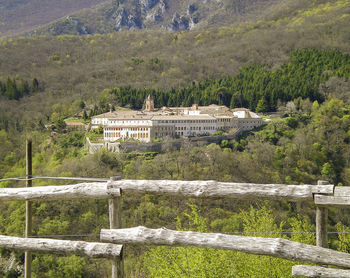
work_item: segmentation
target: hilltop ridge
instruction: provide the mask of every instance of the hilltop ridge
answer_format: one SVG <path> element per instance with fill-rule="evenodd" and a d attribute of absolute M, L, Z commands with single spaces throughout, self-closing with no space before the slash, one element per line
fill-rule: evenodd
<path fill-rule="evenodd" d="M 64 34 L 79 35 L 101 33 L 107 33 L 124 30 L 155 29 L 169 30 L 173 31 L 190 30 L 201 28 L 222 26 L 249 20 L 263 20 L 267 17 L 288 13 L 290 9 L 303 9 L 316 4 L 306 1 L 285 1 L 281 2 L 276 0 L 207 0 L 203 1 L 195 0 L 176 1 L 172 0 L 117 0 L 113 1 L 99 0 L 82 0 L 71 2 L 64 1 L 59 3 L 50 0 L 46 5 L 41 5 L 39 0 L 32 0 L 11 2 L 6 0 L 0 10 L 0 18 L 2 23 L 0 27 L 0 35 L 28 34 L 33 35 L 57 35 Z"/>
<path fill-rule="evenodd" d="M 58 19 L 79 11 L 83 9 L 90 8 L 107 1 L 108 0 L 73 0 L 75 1 L 63 0 L 58 1 L 52 0 L 46 0 L 44 4 L 42 0 L 4 0 L 0 2 L 0 36 L 10 36 L 15 34 L 27 32 Z"/>
<path fill-rule="evenodd" d="M 117 0 L 119 1 L 107 2 L 94 8 L 73 14 L 70 17 L 59 20 L 36 30 L 30 34 L 48 34 L 52 35 L 67 34 L 80 34 L 107 33 L 123 30 L 150 29 L 159 29 L 171 31 L 192 30 L 197 28 L 227 25 L 240 20 L 245 20 L 251 15 L 260 17 L 270 8 L 278 4 L 278 1 L 272 0 L 250 0 L 246 1 L 234 0 L 208 0 L 204 1 L 194 0 L 179 1 L 169 0 Z"/>

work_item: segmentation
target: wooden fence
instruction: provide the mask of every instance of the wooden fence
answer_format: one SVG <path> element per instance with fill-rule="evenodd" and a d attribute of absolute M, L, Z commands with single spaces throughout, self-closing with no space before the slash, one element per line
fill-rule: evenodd
<path fill-rule="evenodd" d="M 327 248 L 327 207 L 332 206 L 350 207 L 350 190 L 346 187 L 336 187 L 321 181 L 316 185 L 253 184 L 249 183 L 232 183 L 212 181 L 184 181 L 162 180 L 119 180 L 113 177 L 107 182 L 100 182 L 84 183 L 67 186 L 54 186 L 18 188 L 0 188 L 0 200 L 20 200 L 27 201 L 40 200 L 97 199 L 109 199 L 110 229 L 103 229 L 100 236 L 102 241 L 113 243 L 130 243 L 180 246 L 191 246 L 216 248 L 234 250 L 250 253 L 275 256 L 286 259 L 302 261 L 324 265 L 333 265 L 339 267 L 350 268 L 350 254 L 335 251 Z M 213 233 L 200 233 L 176 231 L 165 229 L 150 229 L 143 227 L 121 229 L 121 213 L 120 208 L 122 193 L 143 193 L 202 198 L 220 198 L 243 199 L 262 199 L 316 202 L 316 227 L 317 247 L 283 239 L 236 236 Z M 302 275 L 306 277 L 320 277 L 321 273 L 326 273 L 330 277 L 350 277 L 350 271 L 320 267 L 296 266 L 293 269 L 293 275 Z M 115 258 L 113 266 L 113 277 L 123 277 L 123 265 L 122 246 L 113 244 L 114 253 L 112 257 L 110 251 L 104 253 L 105 257 Z M 12 248 L 33 251 L 55 251 L 55 249 L 34 249 L 24 241 L 18 246 L 6 246 Z M 88 255 L 80 249 L 65 249 L 66 243 L 60 245 L 65 250 L 57 250 L 57 252 L 75 252 Z M 67 245 L 83 246 L 72 241 L 68 241 Z M 2 247 L 1 242 L 7 242 L 0 239 L 0 247 Z M 109 251 L 113 247 L 106 247 Z"/>
<path fill-rule="evenodd" d="M 129 243 L 145 245 L 191 246 L 203 248 L 211 248 L 238 251 L 252 254 L 272 256 L 290 260 L 302 261 L 310 263 L 333 265 L 340 267 L 350 268 L 350 254 L 337 251 L 321 247 L 309 245 L 280 238 L 269 238 L 229 235 L 218 233 L 205 233 L 186 231 L 175 231 L 164 228 L 156 229 L 152 229 L 141 227 L 122 229 L 102 229 L 100 236 L 101 241 L 115 243 Z"/>
<path fill-rule="evenodd" d="M 122 245 L 99 243 L 89 243 L 81 241 L 56 240 L 40 238 L 30 238 L 31 234 L 31 208 L 26 206 L 26 233 L 24 238 L 0 236 L 0 247 L 4 248 L 24 250 L 26 255 L 25 266 L 25 277 L 31 277 L 31 251 L 62 253 L 73 253 L 93 257 L 99 257 L 112 259 L 112 277 L 117 278 L 124 277 L 123 270 L 123 252 Z M 106 182 L 102 183 L 94 182 L 92 183 L 83 183 L 71 185 L 16 188 L 0 188 L 0 201 L 25 201 L 30 204 L 31 201 L 63 200 L 80 199 L 109 199 L 109 213 L 110 229 L 121 228 L 120 219 L 120 207 L 121 189 L 114 187 L 110 187 Z M 112 177 L 111 181 L 116 179 L 119 177 Z"/>
<path fill-rule="evenodd" d="M 334 185 L 325 184 L 315 185 L 294 185 L 272 184 L 234 183 L 211 181 L 188 181 L 166 180 L 111 180 L 105 183 L 83 183 L 65 186 L 53 186 L 18 188 L 4 188 L 0 189 L 0 200 L 38 200 L 77 199 L 81 198 L 94 199 L 101 199 L 121 196 L 121 191 L 124 193 L 138 193 L 168 195 L 199 198 L 211 198 L 215 199 L 222 198 L 238 199 L 242 200 L 265 199 L 293 201 L 308 201 L 313 202 L 313 194 L 320 194 L 331 195 L 334 191 Z"/>
<path fill-rule="evenodd" d="M 90 199 L 109 199 L 109 220 L 111 229 L 121 228 L 119 215 L 121 190 L 115 187 L 109 187 L 106 182 L 100 183 L 94 181 L 109 180 L 113 181 L 121 177 L 113 177 L 109 179 L 74 178 L 68 177 L 67 180 L 86 180 L 95 182 L 63 186 L 32 187 L 32 180 L 41 178 L 50 179 L 62 179 L 62 177 L 32 177 L 32 144 L 31 140 L 27 140 L 26 145 L 26 177 L 19 180 L 26 180 L 26 188 L 0 188 L 0 201 L 9 201 L 20 200 L 25 201 L 26 205 L 25 230 L 25 238 L 0 236 L 0 247 L 4 248 L 25 250 L 24 275 L 25 278 L 31 278 L 31 251 L 62 253 L 73 253 L 93 257 L 102 257 L 112 259 L 112 277 L 117 278 L 124 277 L 123 269 L 123 250 L 122 245 L 117 245 L 113 244 L 107 245 L 103 243 L 90 243 L 79 241 L 56 240 L 39 238 L 31 238 L 32 222 L 32 216 L 31 201 L 50 200 Z"/>
<path fill-rule="evenodd" d="M 122 245 L 109 244 L 103 243 L 90 242 L 78 241 L 60 240 L 39 238 L 26 238 L 6 236 L 0 236 L 0 247 L 3 248 L 14 249 L 28 251 L 50 252 L 67 254 L 71 253 L 97 258 L 119 259 L 121 255 L 122 249 Z"/>

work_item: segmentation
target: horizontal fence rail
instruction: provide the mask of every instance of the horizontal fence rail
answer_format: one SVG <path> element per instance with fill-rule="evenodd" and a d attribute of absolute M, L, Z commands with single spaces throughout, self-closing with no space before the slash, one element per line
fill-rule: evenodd
<path fill-rule="evenodd" d="M 103 258 L 114 259 L 119 258 L 122 250 L 122 245 L 118 245 L 109 243 L 101 243 L 78 241 L 61 240 L 38 238 L 26 238 L 7 236 L 0 236 L 0 248 L 4 248 L 28 251 L 51 252 L 56 253 L 71 254 L 75 254 L 97 258 Z"/>
<path fill-rule="evenodd" d="M 350 186 L 338 186 L 334 188 L 334 194 L 332 195 L 327 195 L 315 194 L 315 204 L 319 206 L 327 206 L 342 207 L 346 207 L 350 205 Z"/>
<path fill-rule="evenodd" d="M 123 192 L 135 192 L 159 194 L 166 194 L 190 197 L 209 198 L 223 198 L 246 199 L 258 199 L 262 198 L 295 201 L 313 201 L 313 194 L 333 194 L 334 185 L 295 185 L 273 184 L 234 183 L 211 181 L 189 181 L 167 180 L 120 180 L 118 181 L 109 181 L 108 183 L 110 187 L 114 187 L 121 188 Z"/>
<path fill-rule="evenodd" d="M 341 267 L 350 268 L 350 254 L 344 253 L 321 247 L 309 245 L 284 239 L 276 238 L 265 238 L 227 235 L 218 233 L 204 233 L 185 231 L 175 231 L 164 228 L 156 229 L 151 229 L 142 226 L 138 227 L 125 229 L 102 229 L 100 236 L 101 241 L 121 244 L 126 243 L 150 245 L 187 246 L 191 246 L 205 248 L 210 248 L 231 250 L 260 255 L 267 255 L 292 260 L 302 261 L 311 263 L 332 265 Z"/>
<path fill-rule="evenodd" d="M 0 188 L 0 200 L 3 201 L 26 200 L 52 200 L 75 199 L 106 199 L 116 197 L 121 195 L 121 192 L 119 188 L 111 187 L 106 184 L 108 183 L 80 183 L 80 184 L 60 186 L 43 186 L 37 187 L 15 188 Z"/>
<path fill-rule="evenodd" d="M 320 267 L 316 266 L 302 265 L 297 265 L 292 267 L 292 276 L 316 278 L 324 277 L 325 278 L 349 278 L 350 276 L 350 270 L 346 270 L 330 268 Z"/>
<path fill-rule="evenodd" d="M 161 194 L 174 195 L 187 197 L 208 198 L 227 198 L 247 200 L 248 199 L 272 199 L 294 201 L 313 201 L 314 194 L 324 194 L 328 195 L 333 194 L 334 189 L 334 185 L 295 185 L 271 184 L 234 183 L 211 181 L 188 181 L 166 180 L 118 180 L 116 181 L 85 183 L 61 186 L 57 185 L 26 188 L 0 188 L 0 200 L 39 200 L 44 199 L 48 200 L 67 199 L 79 199 L 84 198 L 89 199 L 100 199 L 120 196 L 120 190 L 126 193 L 138 193 Z"/>

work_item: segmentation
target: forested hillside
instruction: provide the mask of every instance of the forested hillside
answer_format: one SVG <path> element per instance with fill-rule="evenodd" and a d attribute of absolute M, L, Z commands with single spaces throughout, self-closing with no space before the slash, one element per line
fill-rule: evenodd
<path fill-rule="evenodd" d="M 219 21 L 225 17 L 214 17 L 210 28 L 176 32 L 161 30 L 141 30 L 79 36 L 71 35 L 4 38 L 0 39 L 0 178 L 16 177 L 25 175 L 24 145 L 26 137 L 33 140 L 33 175 L 52 176 L 109 177 L 118 175 L 132 179 L 216 180 L 221 181 L 294 184 L 315 183 L 321 178 L 337 185 L 350 186 L 350 43 L 350 1 L 296 1 L 286 0 L 275 6 L 271 5 L 257 18 L 253 11 L 259 7 L 244 6 L 245 1 L 222 1 L 223 5 L 242 3 L 239 13 L 247 15 L 243 19 L 224 26 Z M 74 115 L 90 116 L 110 109 L 110 103 L 116 109 L 141 108 L 146 94 L 153 94 L 157 107 L 216 103 L 234 107 L 243 106 L 256 111 L 279 111 L 282 117 L 273 119 L 260 129 L 245 133 L 235 141 L 222 141 L 220 145 L 196 146 L 189 144 L 179 151 L 169 148 L 166 153 L 112 153 L 102 150 L 90 155 L 84 146 L 86 133 L 79 131 L 65 131 L 64 118 Z M 122 206 L 124 227 L 143 225 L 156 228 L 164 226 L 174 229 L 236 233 L 286 238 L 314 245 L 314 207 L 310 204 L 254 201 L 205 201 L 147 195 L 125 195 Z M 295 262 L 234 252 L 189 248 L 138 248 L 128 245 L 125 263 L 126 277 L 290 277 L 291 267 Z M 108 227 L 107 201 L 33 202 L 33 236 L 60 235 L 68 239 L 96 240 L 100 229 Z M 111 271 L 109 261 L 72 256 L 67 257 L 33 254 L 33 277 L 91 277 L 107 277 Z M 347 210 L 329 210 L 330 248 L 350 253 L 350 218 Z M 23 235 L 25 202 L 0 202 L 0 235 Z M 24 254 L 2 249 L 0 253 L 0 277 L 20 277 Z M 102 30 L 104 18 L 100 23 L 90 22 L 97 32 L 105 33 L 110 30 Z M 24 186 L 21 182 L 8 181 L 0 183 L 1 187 Z M 65 183 L 53 181 L 36 180 L 34 186 Z M 11 5 L 21 4 L 25 1 L 12 1 Z M 271 1 L 248 1 L 263 4 Z M 86 11 L 86 18 L 95 17 Z M 54 129 L 60 123 L 63 127 Z"/>
<path fill-rule="evenodd" d="M 46 175 L 104 177 L 120 175 L 127 179 L 160 179 L 203 180 L 212 179 L 220 181 L 297 184 L 302 183 L 314 183 L 321 178 L 339 185 L 348 185 L 350 181 L 349 145 L 350 109 L 349 103 L 329 97 L 324 103 L 296 100 L 292 102 L 295 108 L 287 111 L 285 118 L 274 120 L 260 130 L 245 135 L 236 141 L 201 147 L 188 146 L 179 151 L 169 149 L 167 153 L 154 156 L 138 154 L 112 153 L 103 150 L 90 156 L 83 147 L 84 137 L 83 132 L 63 133 L 52 136 L 47 132 L 36 132 L 31 135 L 35 143 L 35 154 L 33 159 L 34 175 Z M 314 209 L 309 203 L 298 207 L 284 202 L 196 201 L 182 198 L 127 195 L 123 196 L 123 227 L 130 227 L 140 225 L 215 232 L 255 234 L 260 231 L 262 236 L 289 238 L 293 240 L 314 244 Z M 203 250 L 192 248 L 144 248 L 128 247 L 126 261 L 127 277 L 164 277 L 165 273 L 179 273 L 185 261 L 188 266 L 184 272 L 201 278 L 206 269 L 212 269 L 214 273 L 223 273 L 223 277 L 229 277 L 233 272 L 242 277 L 273 273 L 277 277 L 290 277 L 290 269 L 294 262 L 226 251 Z M 101 227 L 108 227 L 107 201 L 56 202 L 36 202 L 34 206 L 34 235 L 48 236 L 56 234 L 67 235 L 97 235 Z M 36 255 L 33 266 L 37 277 L 99 277 L 108 273 L 108 262 L 72 256 L 67 258 L 48 255 Z M 1 203 L 0 234 L 21 235 L 23 231 L 24 202 L 19 202 Z M 2 155 L 1 170 L 5 177 L 23 176 L 25 169 L 24 157 L 18 160 L 6 130 L 1 130 Z M 344 210 L 330 210 L 330 232 L 349 231 L 350 218 Z M 345 234 L 334 234 L 329 237 L 332 248 L 348 252 L 350 238 Z M 15 182 L 1 182 L 4 187 L 17 186 Z M 9 258 L 11 253 L 3 249 L 2 258 Z M 35 181 L 35 185 L 45 185 L 53 182 Z M 19 252 L 15 257 L 18 264 L 22 261 Z M 217 256 L 218 260 L 210 260 L 210 256 Z"/>
<path fill-rule="evenodd" d="M 313 6 L 304 10 L 287 10 L 275 15 L 273 19 L 260 21 L 255 23 L 247 22 L 236 25 L 214 28 L 201 31 L 185 32 L 147 31 L 122 32 L 105 35 L 43 37 L 3 39 L 0 46 L 0 79 L 13 78 L 17 75 L 26 80 L 38 79 L 43 89 L 41 92 L 22 99 L 19 103 L 5 100 L 0 102 L 0 122 L 7 121 L 23 130 L 27 127 L 38 127 L 40 122 L 47 122 L 54 111 L 63 116 L 78 112 L 78 103 L 82 100 L 88 105 L 97 105 L 103 89 L 119 88 L 127 86 L 167 91 L 171 89 L 185 88 L 193 84 L 198 84 L 206 80 L 217 80 L 236 76 L 242 67 L 263 67 L 268 72 L 274 72 L 289 61 L 291 51 L 304 48 L 337 49 L 345 55 L 349 52 L 349 31 L 348 1 L 337 1 Z M 30 117 L 23 116 L 30 113 Z"/>
<path fill-rule="evenodd" d="M 232 24 L 238 24 L 249 21 L 254 24 L 263 21 L 267 21 L 274 20 L 288 16 L 296 11 L 311 10 L 307 15 L 314 17 L 315 13 L 311 11 L 316 7 L 320 5 L 322 7 L 317 9 L 318 16 L 336 4 L 344 5 L 347 1 L 332 1 L 326 0 L 314 2 L 310 1 L 293 1 L 289 0 L 285 1 L 269 0 L 209 0 L 205 1 L 193 0 L 189 1 L 161 0 L 125 0 L 121 1 L 109 1 L 94 8 L 73 14 L 66 18 L 58 20 L 47 25 L 36 29 L 29 34 L 34 35 L 55 35 L 70 34 L 74 35 L 102 33 L 103 34 L 123 30 L 158 29 L 175 31 L 188 30 L 203 30 L 204 28 L 226 26 Z M 303 24 L 303 21 L 297 21 L 296 24 Z"/>
<path fill-rule="evenodd" d="M 0 2 L 0 36 L 9 35 L 31 31 L 34 28 L 65 16 L 83 9 L 92 7 L 100 3 L 106 2 L 106 0 L 78 0 L 72 1 L 62 0 L 58 1 L 52 0 L 43 1 L 39 0 L 4 0 Z"/>
<path fill-rule="evenodd" d="M 81 0 L 72 2 L 64 1 L 46 1 L 45 4 L 38 0 L 1 1 L 0 6 L 0 18 L 2 23 L 0 27 L 0 36 L 6 35 L 27 34 L 32 36 L 41 35 L 60 35 L 64 34 L 79 35 L 101 33 L 108 33 L 123 30 L 148 29 L 162 29 L 174 31 L 200 29 L 210 27 L 216 27 L 251 20 L 256 21 L 280 15 L 293 9 L 304 9 L 313 7 L 312 2 L 299 1 L 255 0 L 208 0 L 204 2 L 197 0 L 186 1 L 164 0 Z"/>
<path fill-rule="evenodd" d="M 214 104 L 225 105 L 231 108 L 241 107 L 245 107 L 258 112 L 276 111 L 278 103 L 285 103 L 297 98 L 308 98 L 312 101 L 323 101 L 327 93 L 319 88 L 321 83 L 323 83 L 333 76 L 347 80 L 350 78 L 350 55 L 341 53 L 338 51 L 325 51 L 309 49 L 295 51 L 291 53 L 290 60 L 287 64 L 283 64 L 280 68 L 273 71 L 268 70 L 262 65 L 249 66 L 240 70 L 239 74 L 233 77 L 228 77 L 223 79 L 202 81 L 197 85 L 193 85 L 186 88 L 176 90 L 174 89 L 166 91 L 162 90 L 142 89 L 137 89 L 129 87 L 117 88 L 109 91 L 110 97 L 106 97 L 109 103 L 113 102 L 117 105 L 128 106 L 134 109 L 141 109 L 144 103 L 146 96 L 150 94 L 154 97 L 156 106 L 159 107 L 167 106 L 171 107 L 182 106 L 188 107 L 195 103 L 202 105 L 207 105 Z M 108 109 L 107 103 L 99 103 L 103 108 Z M 144 63 L 141 59 L 138 63 Z"/>
<path fill-rule="evenodd" d="M 0 81 L 0 96 L 4 97 L 11 100 L 18 100 L 23 97 L 38 91 L 39 89 L 39 84 L 38 80 L 34 78 L 31 83 L 31 85 L 29 85 L 28 81 L 19 79 L 20 80 L 12 79 L 9 77 L 4 81 Z"/>

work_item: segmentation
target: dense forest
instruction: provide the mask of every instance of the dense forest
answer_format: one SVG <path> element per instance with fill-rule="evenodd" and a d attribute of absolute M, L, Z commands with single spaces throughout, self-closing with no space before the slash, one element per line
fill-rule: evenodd
<path fill-rule="evenodd" d="M 129 87 L 116 88 L 110 91 L 117 105 L 128 106 L 134 109 L 141 109 L 145 99 L 148 94 L 154 96 L 156 107 L 170 106 L 168 107 L 190 106 L 194 103 L 201 105 L 207 105 L 214 104 L 225 105 L 231 108 L 241 107 L 245 107 L 258 112 L 276 111 L 278 102 L 287 102 L 299 97 L 303 99 L 308 98 L 312 101 L 323 101 L 327 92 L 320 92 L 319 89 L 320 84 L 325 82 L 332 76 L 348 79 L 350 78 L 350 55 L 342 53 L 336 50 L 330 50 L 326 51 L 311 49 L 293 51 L 290 55 L 290 59 L 288 63 L 284 64 L 278 69 L 271 71 L 260 65 L 251 66 L 241 69 L 239 73 L 235 76 L 217 80 L 212 80 L 202 81 L 197 84 L 181 89 L 173 89 L 166 91 L 162 90 L 142 89 L 137 89 Z M 139 60 L 134 63 L 142 63 L 145 61 Z M 153 61 L 156 66 L 158 61 Z"/>
<path fill-rule="evenodd" d="M 16 80 L 15 78 L 11 79 L 9 76 L 5 81 L 0 81 L 0 96 L 2 96 L 10 100 L 18 100 L 23 97 L 31 94 L 38 91 L 39 89 L 39 83 L 37 79 L 35 77 L 32 81 L 31 85 L 29 85 L 28 81 L 24 80 Z"/>
<path fill-rule="evenodd" d="M 190 32 L 143 31 L 121 32 L 101 35 L 71 36 L 66 35 L 54 37 L 36 36 L 32 37 L 2 38 L 0 42 L 0 79 L 5 81 L 7 76 L 14 77 L 18 75 L 25 80 L 38 79 L 43 88 L 41 93 L 24 98 L 19 102 L 4 99 L 0 103 L 0 122 L 5 124 L 11 129 L 30 130 L 41 127 L 43 123 L 47 123 L 54 112 L 64 116 L 76 113 L 75 101 L 84 101 L 88 108 L 98 104 L 105 88 L 120 88 L 127 87 L 165 91 L 182 89 L 209 80 L 219 80 L 236 76 L 242 68 L 259 65 L 265 65 L 264 69 L 273 72 L 289 61 L 291 52 L 298 49 L 340 50 L 344 55 L 350 51 L 348 40 L 350 34 L 348 13 L 349 1 L 288 1 L 276 10 L 270 10 L 268 16 L 240 22 L 236 24 L 195 30 Z"/>

